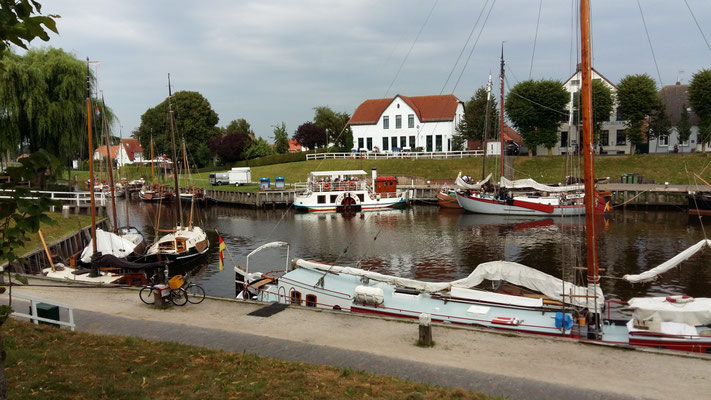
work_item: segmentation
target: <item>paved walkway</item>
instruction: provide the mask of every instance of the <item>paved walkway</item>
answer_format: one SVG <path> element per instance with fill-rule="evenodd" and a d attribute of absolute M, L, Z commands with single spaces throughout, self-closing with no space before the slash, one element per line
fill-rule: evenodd
<path fill-rule="evenodd" d="M 134 336 L 239 352 L 245 352 L 287 360 L 351 368 L 454 388 L 458 387 L 513 399 L 573 398 L 579 399 L 676 398 L 706 398 L 711 384 L 711 357 L 682 355 L 653 351 L 633 351 L 582 344 L 572 340 L 523 335 L 504 335 L 490 330 L 434 325 L 433 334 L 436 345 L 432 348 L 416 347 L 418 328 L 416 322 L 363 316 L 342 312 L 290 307 L 270 317 L 249 316 L 250 312 L 262 308 L 263 304 L 210 298 L 201 304 L 159 310 L 141 303 L 135 290 L 126 289 L 59 287 L 25 287 L 13 291 L 70 305 L 75 308 L 75 319 L 78 330 L 92 333 Z M 32 280 L 31 284 L 49 284 L 47 281 Z"/>

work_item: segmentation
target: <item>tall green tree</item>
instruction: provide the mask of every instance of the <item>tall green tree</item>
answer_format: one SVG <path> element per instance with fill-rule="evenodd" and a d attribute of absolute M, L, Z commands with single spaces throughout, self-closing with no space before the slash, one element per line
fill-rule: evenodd
<path fill-rule="evenodd" d="M 4 54 L 13 44 L 27 50 L 29 44 L 33 39 L 38 38 L 44 41 L 49 41 L 48 30 L 58 34 L 55 20 L 61 16 L 52 14 L 46 15 L 41 15 L 41 4 L 33 0 L 0 0 L 0 44 L 0 60 Z"/>
<path fill-rule="evenodd" d="M 567 120 L 568 116 L 567 108 L 569 100 L 569 93 L 563 86 L 561 82 L 553 80 L 542 80 L 536 81 L 529 80 L 518 83 L 506 97 L 505 110 L 511 122 L 522 136 L 526 145 L 530 149 L 535 149 L 537 145 L 542 145 L 548 149 L 548 155 L 552 154 L 551 150 L 558 141 L 558 127 L 560 123 Z"/>
<path fill-rule="evenodd" d="M 285 123 L 283 122 L 279 125 L 274 127 L 273 134 L 274 132 L 274 148 L 277 154 L 284 154 L 289 151 L 288 134 Z"/>
<path fill-rule="evenodd" d="M 599 80 L 592 80 L 592 114 L 595 142 L 598 143 L 603 123 L 609 120 L 614 107 L 615 97 L 609 87 Z M 574 93 L 573 105 L 574 119 L 576 125 L 580 119 L 580 91 Z"/>
<path fill-rule="evenodd" d="M 456 130 L 460 137 L 457 141 L 466 139 L 469 140 L 482 140 L 484 136 L 486 115 L 487 99 L 487 92 L 485 87 L 479 87 L 474 94 L 465 104 L 464 111 L 464 117 L 457 126 Z M 498 125 L 499 121 L 497 105 L 497 101 L 493 93 L 489 102 L 489 124 L 487 134 L 488 138 L 494 138 L 498 133 L 499 128 Z"/>
<path fill-rule="evenodd" d="M 243 157 L 245 159 L 252 159 L 275 154 L 275 152 L 271 145 L 264 139 L 259 136 L 256 140 L 252 141 L 250 145 L 244 150 Z"/>
<path fill-rule="evenodd" d="M 332 143 L 343 151 L 349 151 L 353 145 L 352 131 L 348 123 L 350 119 L 350 114 L 343 112 L 334 112 L 329 106 L 320 106 L 314 108 L 315 113 L 313 123 L 327 132 L 329 144 Z"/>
<path fill-rule="evenodd" d="M 647 74 L 640 75 L 628 75 L 622 78 L 617 88 L 618 110 L 626 121 L 626 134 L 631 146 L 630 150 L 631 154 L 635 152 L 635 147 L 644 142 L 644 120 L 654 109 L 657 104 L 658 94 L 655 81 Z"/>
<path fill-rule="evenodd" d="M 255 138 L 255 134 L 250 125 L 245 119 L 241 118 L 236 120 L 232 120 L 224 129 L 224 133 L 242 133 L 247 134 L 253 141 Z"/>
<path fill-rule="evenodd" d="M 706 146 L 711 140 L 711 69 L 702 69 L 694 74 L 690 83 L 688 93 L 690 102 L 696 114 L 700 120 L 698 126 L 699 132 L 699 136 L 698 140 L 702 143 L 702 151 L 705 152 Z"/>
<path fill-rule="evenodd" d="M 50 49 L 29 50 L 24 56 L 13 55 L 7 56 L 3 61 L 5 68 L 0 73 L 0 127 L 0 142 L 5 149 L 18 149 L 21 143 L 27 144 L 27 151 L 32 152 L 42 149 L 51 149 L 63 165 L 68 165 L 70 161 L 81 154 L 87 156 L 87 151 L 82 144 L 86 142 L 86 63 L 59 49 Z M 94 103 L 109 120 L 109 127 L 113 122 L 113 113 L 102 105 Z M 92 110 L 92 118 L 97 117 Z"/>
<path fill-rule="evenodd" d="M 691 135 L 691 125 L 689 112 L 686 104 L 682 104 L 679 121 L 677 125 L 677 129 L 679 137 L 679 142 L 682 143 L 688 141 Z"/>
<path fill-rule="evenodd" d="M 656 147 L 658 148 L 659 140 L 661 137 L 669 135 L 672 128 L 671 121 L 667 113 L 666 107 L 662 101 L 658 99 L 656 104 L 649 117 L 648 133 L 650 138 L 655 138 Z"/>
<path fill-rule="evenodd" d="M 201 144 L 208 143 L 211 138 L 220 134 L 216 126 L 219 120 L 218 116 L 209 103 L 200 93 L 192 91 L 180 91 L 173 94 L 172 103 L 176 132 L 176 140 L 184 139 L 189 152 L 192 153 L 197 151 Z M 151 134 L 153 137 L 156 154 L 171 154 L 172 150 L 168 103 L 167 97 L 163 102 L 147 110 L 141 117 L 141 124 L 134 134 L 148 154 Z"/>

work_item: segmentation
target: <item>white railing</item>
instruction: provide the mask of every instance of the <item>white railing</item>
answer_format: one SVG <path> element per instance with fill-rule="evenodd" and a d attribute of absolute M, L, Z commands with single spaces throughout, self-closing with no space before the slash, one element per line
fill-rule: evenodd
<path fill-rule="evenodd" d="M 36 199 L 43 195 L 48 197 L 53 200 L 61 201 L 65 205 L 69 204 L 79 206 L 86 206 L 90 204 L 90 192 L 86 191 L 76 192 L 63 192 L 41 191 L 31 191 L 32 196 L 26 197 L 24 199 Z M 101 192 L 95 192 L 94 195 L 96 203 L 102 206 L 105 206 L 107 197 L 105 193 Z M 0 193 L 0 198 L 6 199 L 12 197 L 13 191 L 7 190 L 2 190 Z"/>
<path fill-rule="evenodd" d="M 73 315 L 73 308 L 70 306 L 58 303 L 37 298 L 32 296 L 20 294 L 13 294 L 13 297 L 18 298 L 25 299 L 30 301 L 30 314 L 15 312 L 11 314 L 13 316 L 30 319 L 33 323 L 38 324 L 40 321 L 59 325 L 68 326 L 73 331 L 75 330 L 76 326 Z M 39 317 L 37 313 L 37 303 L 43 303 L 67 309 L 68 313 L 69 322 Z"/>
<path fill-rule="evenodd" d="M 349 153 L 325 153 L 307 154 L 305 159 L 310 160 L 333 159 L 400 159 L 404 158 L 411 159 L 440 159 L 459 158 L 476 157 L 483 156 L 483 150 L 470 150 L 468 151 L 434 152 L 361 152 L 357 153 L 353 152 Z"/>

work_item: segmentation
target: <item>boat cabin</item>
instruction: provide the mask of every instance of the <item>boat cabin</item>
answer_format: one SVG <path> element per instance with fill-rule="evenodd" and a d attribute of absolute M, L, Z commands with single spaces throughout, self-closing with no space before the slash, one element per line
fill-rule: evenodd
<path fill-rule="evenodd" d="M 395 193 L 397 186 L 397 178 L 390 176 L 386 176 L 384 177 L 379 177 L 376 179 L 375 190 L 376 193 Z"/>

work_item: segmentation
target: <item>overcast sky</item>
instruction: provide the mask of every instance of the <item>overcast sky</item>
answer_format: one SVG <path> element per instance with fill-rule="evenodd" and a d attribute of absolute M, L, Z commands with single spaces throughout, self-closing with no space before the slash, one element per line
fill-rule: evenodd
<path fill-rule="evenodd" d="M 501 44 L 504 40 L 508 87 L 528 78 L 565 80 L 573 73 L 577 49 L 572 16 L 573 1 L 543 0 L 537 41 L 535 41 L 539 0 L 497 0 L 484 26 L 488 9 L 474 26 L 485 5 L 490 6 L 494 0 L 370 0 L 222 1 L 68 0 L 43 2 L 42 12 L 62 15 L 57 24 L 59 35 L 52 35 L 50 42 L 33 41 L 33 46 L 53 46 L 72 53 L 78 58 L 100 61 L 99 86 L 120 121 L 124 138 L 139 126 L 142 113 L 167 98 L 167 76 L 170 72 L 173 90 L 194 90 L 205 96 L 219 116 L 220 127 L 239 117 L 248 120 L 259 137 L 271 138 L 274 125 L 284 121 L 291 136 L 300 123 L 312 120 L 314 107 L 323 105 L 351 114 L 364 99 L 390 97 L 398 93 L 409 96 L 453 93 L 465 102 L 478 87 L 485 85 L 490 70 L 497 75 Z M 684 0 L 640 0 L 660 74 L 658 74 L 636 0 L 595 0 L 593 11 L 593 66 L 615 84 L 627 74 L 649 73 L 659 84 L 673 84 L 679 75 L 685 84 L 697 70 L 711 67 L 711 53 Z M 711 0 L 687 0 L 707 40 L 711 40 Z M 458 57 L 473 27 L 475 31 L 458 64 Z M 463 67 L 479 34 L 479 39 L 463 71 Z"/>

